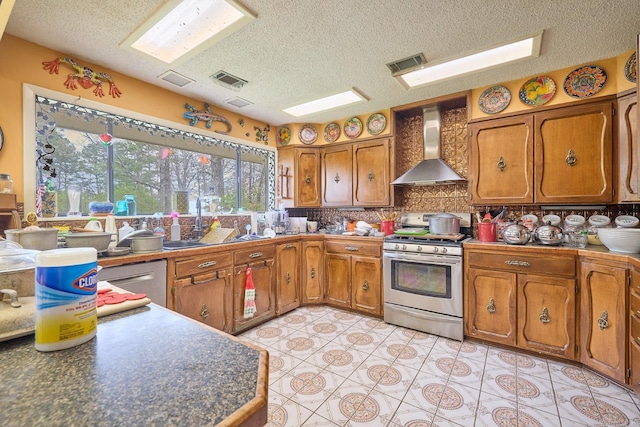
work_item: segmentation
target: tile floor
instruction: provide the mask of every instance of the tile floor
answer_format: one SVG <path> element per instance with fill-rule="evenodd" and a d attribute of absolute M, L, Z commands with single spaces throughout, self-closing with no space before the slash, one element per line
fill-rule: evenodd
<path fill-rule="evenodd" d="M 592 372 L 575 366 L 470 341 L 463 343 L 387 324 L 380 320 L 324 306 L 302 307 L 245 333 L 239 337 L 267 349 L 270 355 L 268 426 L 375 426 L 406 427 L 451 426 L 640 426 L 640 400 L 627 390 Z"/>

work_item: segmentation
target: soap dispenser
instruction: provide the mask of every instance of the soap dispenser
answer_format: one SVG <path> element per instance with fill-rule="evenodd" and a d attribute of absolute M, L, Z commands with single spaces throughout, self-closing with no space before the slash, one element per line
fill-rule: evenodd
<path fill-rule="evenodd" d="M 171 213 L 172 223 L 170 231 L 170 240 L 173 241 L 179 241 L 181 237 L 180 232 L 180 227 L 178 217 L 179 216 L 178 212 L 173 212 Z"/>

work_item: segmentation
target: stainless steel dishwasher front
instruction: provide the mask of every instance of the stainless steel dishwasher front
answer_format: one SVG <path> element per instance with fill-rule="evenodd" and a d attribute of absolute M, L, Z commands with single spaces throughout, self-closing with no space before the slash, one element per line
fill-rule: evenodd
<path fill-rule="evenodd" d="M 153 302 L 166 308 L 166 272 L 167 264 L 166 260 L 157 260 L 154 261 L 110 267 L 103 268 L 98 273 L 98 280 L 103 281 L 107 281 L 113 285 L 128 291 L 136 293 L 144 293 Z"/>

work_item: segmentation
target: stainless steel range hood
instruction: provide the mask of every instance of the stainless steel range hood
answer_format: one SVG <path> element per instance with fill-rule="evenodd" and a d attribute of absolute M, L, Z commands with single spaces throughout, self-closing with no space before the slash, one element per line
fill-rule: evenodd
<path fill-rule="evenodd" d="M 440 113 L 437 107 L 423 107 L 423 112 L 424 160 L 391 183 L 394 185 L 439 185 L 467 181 L 455 172 L 441 157 L 440 134 Z"/>

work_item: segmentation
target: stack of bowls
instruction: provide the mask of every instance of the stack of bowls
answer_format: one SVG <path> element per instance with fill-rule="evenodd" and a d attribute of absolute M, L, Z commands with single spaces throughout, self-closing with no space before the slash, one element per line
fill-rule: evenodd
<path fill-rule="evenodd" d="M 640 229 L 635 228 L 600 228 L 598 231 L 598 236 L 601 242 L 612 252 L 629 253 L 635 254 L 636 253 L 640 253 Z"/>

